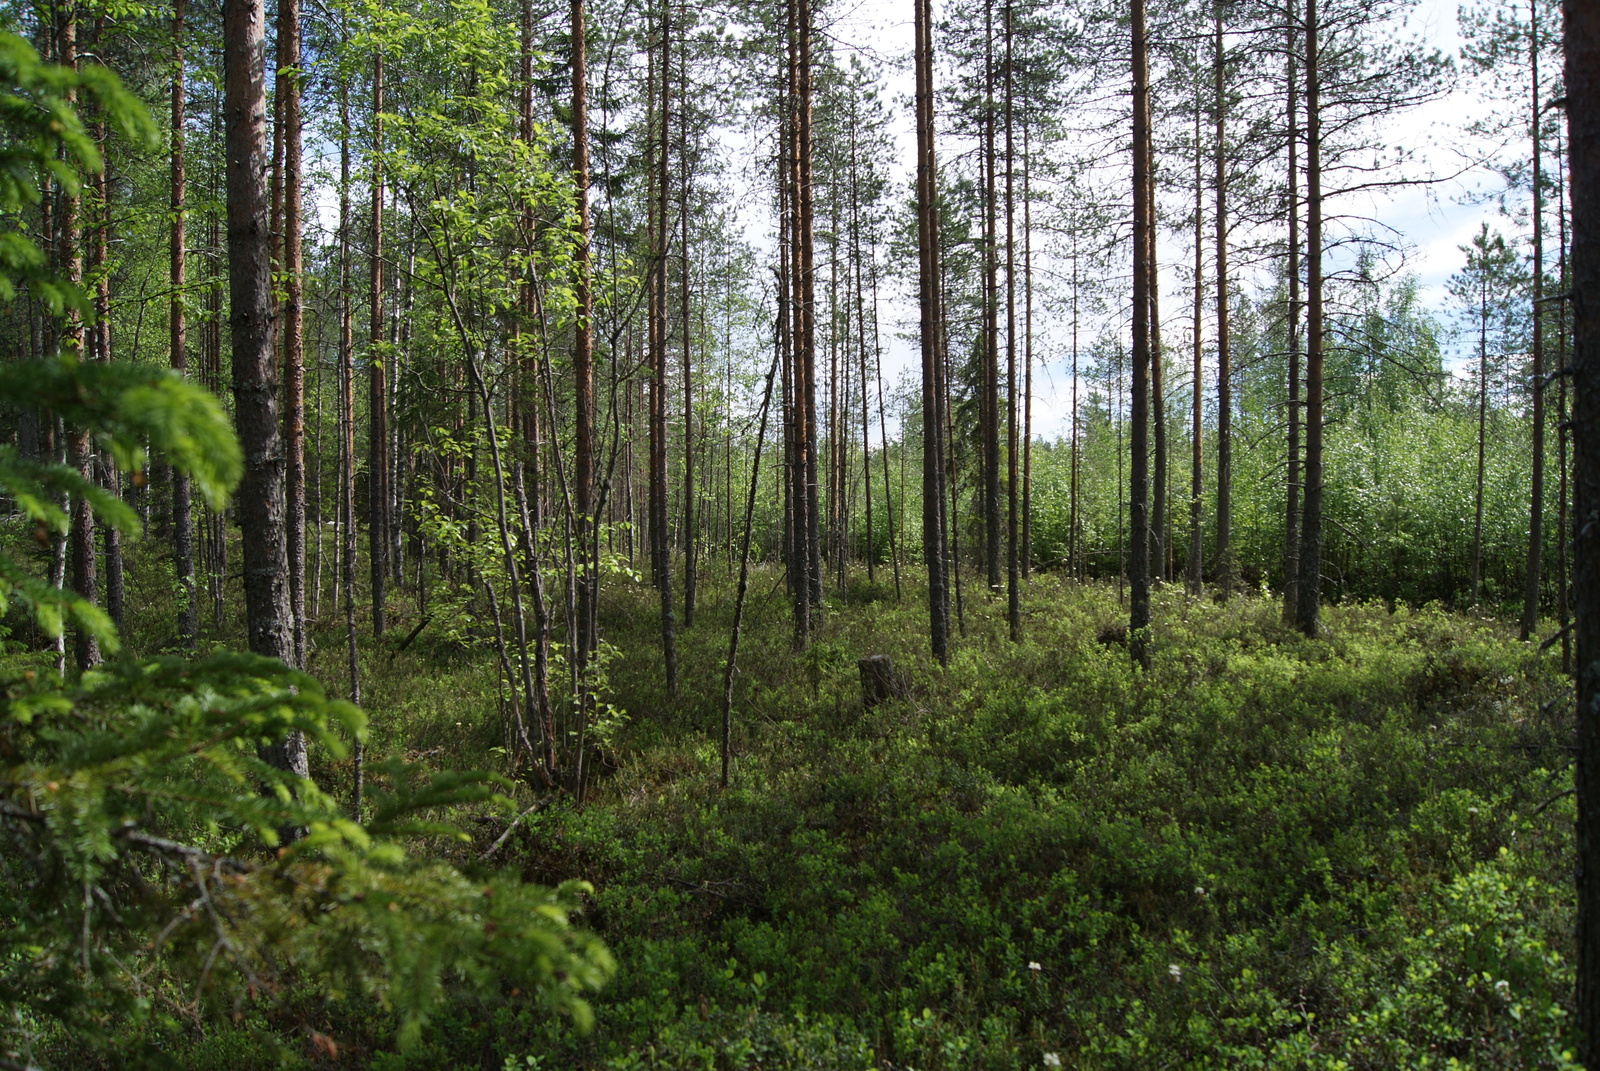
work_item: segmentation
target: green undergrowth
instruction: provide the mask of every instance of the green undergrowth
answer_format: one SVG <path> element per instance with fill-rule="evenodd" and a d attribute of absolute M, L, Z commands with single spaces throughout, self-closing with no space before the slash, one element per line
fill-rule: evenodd
<path fill-rule="evenodd" d="M 1151 670 L 1134 670 L 1114 627 L 1125 618 L 1115 590 L 1034 579 L 1020 645 L 1006 640 L 1003 600 L 969 595 L 949 668 L 930 662 L 920 593 L 858 583 L 831 601 L 813 647 L 795 654 L 779 577 L 755 575 L 737 682 L 732 787 L 718 788 L 721 673 L 733 600 L 727 585 L 704 581 L 693 627 L 679 632 L 679 694 L 665 690 L 652 591 L 618 584 L 607 592 L 604 629 L 617 650 L 609 699 L 629 716 L 612 727 L 587 807 L 558 804 L 526 818 L 497 853 L 498 864 L 545 885 L 580 876 L 597 887 L 585 920 L 618 957 L 618 975 L 597 1000 L 593 1034 L 505 1005 L 460 1002 L 405 1057 L 385 1051 L 375 1013 L 341 1005 L 312 1024 L 339 1052 L 304 1048 L 315 1064 L 385 1068 L 803 1069 L 1224 1068 L 1571 1067 L 1571 706 L 1556 655 L 1516 642 L 1502 623 L 1425 609 L 1329 608 L 1326 638 L 1310 641 L 1283 627 L 1275 601 L 1190 601 L 1173 588 L 1157 594 Z M 369 712 L 381 745 L 444 766 L 488 765 L 503 736 L 491 659 L 424 638 L 401 656 L 368 652 Z M 907 685 L 905 697 L 863 710 L 855 659 L 889 653 Z M 196 1039 L 193 1066 L 239 1043 L 242 1025 Z M 485 823 L 478 852 L 504 827 Z"/>

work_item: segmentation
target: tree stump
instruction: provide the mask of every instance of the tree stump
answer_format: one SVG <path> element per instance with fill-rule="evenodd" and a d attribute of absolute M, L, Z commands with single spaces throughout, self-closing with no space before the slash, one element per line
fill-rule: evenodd
<path fill-rule="evenodd" d="M 903 686 L 895 670 L 890 656 L 880 654 L 864 656 L 857 661 L 864 708 L 870 709 L 884 700 L 901 697 L 904 693 Z"/>

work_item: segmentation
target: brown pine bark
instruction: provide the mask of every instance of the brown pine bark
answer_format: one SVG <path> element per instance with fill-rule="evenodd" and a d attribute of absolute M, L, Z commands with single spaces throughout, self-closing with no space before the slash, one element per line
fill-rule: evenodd
<path fill-rule="evenodd" d="M 72 586 L 77 594 L 91 603 L 98 603 L 94 515 L 87 499 L 80 496 L 72 498 L 69 510 L 70 525 L 66 548 L 71 570 Z M 62 185 L 58 195 L 54 239 L 58 267 L 67 284 L 75 288 L 82 283 L 84 266 L 79 231 L 81 201 L 78 193 Z M 55 28 L 56 62 L 68 69 L 77 69 L 77 23 L 70 8 L 57 14 Z M 86 480 L 94 479 L 94 452 L 87 432 L 74 428 L 66 428 L 67 463 Z M 85 354 L 85 326 L 78 312 L 70 312 L 61 328 L 59 343 L 61 351 L 81 359 Z M 79 671 L 98 665 L 102 659 L 97 640 L 81 627 L 74 636 L 74 660 Z M 65 94 L 69 107 L 76 102 L 76 92 L 69 89 Z"/>
<path fill-rule="evenodd" d="M 1284 622 L 1292 622 L 1296 611 L 1298 580 L 1301 474 L 1301 419 L 1299 318 L 1302 306 L 1299 183 L 1298 160 L 1298 75 L 1296 55 L 1295 0 L 1289 0 L 1286 6 L 1287 166 L 1287 198 L 1288 236 L 1286 253 L 1288 285 L 1288 299 L 1286 315 L 1287 365 L 1287 420 L 1288 424 L 1284 576 Z"/>
<path fill-rule="evenodd" d="M 1471 604 L 1476 608 L 1481 594 L 1481 561 L 1486 459 L 1486 432 L 1488 401 L 1487 328 L 1489 302 L 1487 266 L 1479 263 L 1479 337 L 1477 439 L 1474 497 L 1474 520 L 1471 553 L 1470 582 Z M 1483 240 L 1480 255 L 1486 259 L 1490 248 L 1486 224 L 1482 232 Z"/>
<path fill-rule="evenodd" d="M 593 550 L 594 475 L 593 316 L 592 273 L 588 193 L 589 179 L 587 128 L 586 20 L 584 0 L 571 0 L 571 73 L 574 186 L 578 237 L 574 257 L 574 285 L 577 308 L 573 358 L 574 376 L 575 485 L 576 537 L 580 550 L 577 635 L 573 646 L 579 674 L 582 679 L 595 643 L 595 615 L 598 581 Z M 581 719 L 578 751 L 582 754 L 583 734 Z"/>
<path fill-rule="evenodd" d="M 897 601 L 902 595 L 898 533 L 902 529 L 896 522 L 896 512 L 891 493 L 891 475 L 884 405 L 881 348 L 878 313 L 877 268 L 875 254 L 869 251 L 873 305 L 872 319 L 874 356 L 874 378 L 876 386 L 878 418 L 880 430 L 880 454 L 882 462 L 884 490 L 884 513 Z M 901 489 L 903 493 L 904 452 L 901 453 L 902 472 Z"/>
<path fill-rule="evenodd" d="M 1150 337 L 1150 416 L 1153 453 L 1152 464 L 1150 521 L 1151 571 L 1153 580 L 1165 581 L 1169 574 L 1169 545 L 1167 521 L 1167 447 L 1162 369 L 1161 318 L 1159 308 L 1159 269 L 1155 191 L 1156 182 L 1153 143 L 1153 122 L 1147 124 L 1147 158 L 1150 164 L 1150 174 L 1146 184 L 1149 243 L 1148 261 Z"/>
<path fill-rule="evenodd" d="M 669 694 L 677 693 L 676 629 L 671 586 L 666 449 L 668 316 L 667 283 L 669 244 L 669 219 L 670 43 L 671 21 L 669 0 L 662 0 L 661 23 L 661 61 L 658 73 L 660 93 L 655 168 L 655 238 L 651 308 L 650 483 L 651 545 L 654 577 L 660 596 L 664 670 Z"/>
<path fill-rule="evenodd" d="M 1562 673 L 1571 675 L 1572 669 L 1572 636 L 1570 628 L 1570 485 L 1569 450 L 1571 426 L 1569 418 L 1567 375 L 1557 376 L 1558 392 L 1556 420 L 1558 429 L 1557 450 L 1558 467 L 1557 568 L 1556 586 L 1558 623 L 1560 630 L 1562 650 Z M 1563 171 L 1561 143 L 1558 133 L 1557 150 L 1557 207 L 1560 292 L 1570 293 L 1566 199 L 1567 193 Z M 1569 367 L 1567 344 L 1568 305 L 1562 301 L 1558 307 L 1558 343 L 1557 368 L 1564 370 Z"/>
<path fill-rule="evenodd" d="M 1073 235 L 1072 271 L 1071 352 L 1071 401 L 1070 424 L 1071 447 L 1069 467 L 1068 574 L 1074 577 L 1080 576 L 1079 535 L 1079 500 L 1080 442 L 1078 413 L 1079 361 L 1079 307 L 1080 285 L 1078 249 L 1079 235 Z"/>
<path fill-rule="evenodd" d="M 1031 239 L 1031 156 L 1029 150 L 1029 127 L 1025 117 L 1022 125 L 1023 201 L 1024 347 L 1022 482 L 1021 563 L 1021 573 L 1024 580 L 1031 576 L 1033 561 L 1031 518 L 1032 463 L 1033 298 Z"/>
<path fill-rule="evenodd" d="M 360 673 L 355 602 L 356 598 L 357 536 L 355 521 L 355 432 L 352 283 L 353 269 L 350 235 L 350 201 L 351 165 L 348 84 L 341 78 L 339 89 L 340 125 L 340 167 L 338 225 L 339 317 L 338 362 L 340 469 L 339 523 L 340 563 L 334 599 L 343 588 L 349 701 L 361 703 Z M 353 746 L 352 816 L 360 819 L 364 785 L 364 744 L 358 739 Z"/>
<path fill-rule="evenodd" d="M 108 262 L 111 221 L 108 187 L 111 159 L 107 145 L 107 125 L 103 111 L 96 115 L 92 133 L 102 156 L 102 168 L 90 176 L 95 226 L 90 239 L 88 273 L 95 278 L 94 311 L 90 350 L 91 360 L 112 361 L 112 326 Z M 121 628 L 124 608 L 124 575 L 120 528 L 107 524 L 103 528 L 105 608 L 113 623 Z M 100 456 L 97 466 L 100 484 L 113 495 L 121 497 L 121 477 L 109 456 Z M 96 18 L 91 47 L 97 49 L 103 39 L 105 15 Z"/>
<path fill-rule="evenodd" d="M 680 227 L 681 338 L 683 410 L 683 456 L 684 460 L 682 525 L 684 557 L 683 629 L 692 627 L 695 607 L 696 587 L 696 498 L 694 446 L 695 421 L 693 403 L 692 352 L 693 325 L 691 316 L 690 209 L 691 178 L 688 153 L 689 131 L 689 96 L 687 8 L 684 4 L 684 25 L 679 29 L 680 129 L 679 161 L 680 185 L 679 223 Z"/>
<path fill-rule="evenodd" d="M 1004 187 L 1006 230 L 1006 337 L 1007 359 L 1007 527 L 1006 536 L 1008 633 L 1013 643 L 1021 640 L 1019 556 L 1019 457 L 1017 358 L 1014 155 L 1014 75 L 1012 61 L 1012 3 L 1006 0 L 1003 13 L 1004 63 Z"/>
<path fill-rule="evenodd" d="M 788 496 L 791 521 L 789 573 L 793 608 L 793 636 L 796 647 L 804 647 L 810 640 L 813 589 L 811 567 L 812 510 L 814 501 L 808 479 L 814 465 L 810 452 L 815 440 L 810 426 L 815 412 L 808 404 L 805 287 L 802 252 L 803 230 L 801 221 L 802 149 L 800 114 L 800 8 L 806 0 L 787 0 L 787 42 L 786 157 L 788 264 L 788 337 L 789 349 L 787 386 L 791 460 Z"/>
<path fill-rule="evenodd" d="M 233 346 L 233 387 L 237 431 L 244 457 L 244 474 L 236 500 L 241 522 L 248 644 L 255 653 L 289 662 L 293 657 L 284 530 L 284 456 L 273 353 L 270 278 L 270 224 L 266 180 L 267 160 L 264 64 L 264 14 L 262 0 L 223 0 L 224 96 L 230 301 L 229 321 Z M 308 772 L 305 742 L 297 731 L 261 752 L 264 760 L 304 777 Z"/>
<path fill-rule="evenodd" d="M 290 607 L 293 620 L 294 665 L 302 670 L 306 667 L 305 552 L 306 525 L 304 440 L 305 436 L 304 357 L 302 334 L 303 297 L 301 225 L 301 186 L 302 152 L 300 86 L 300 29 L 299 0 L 278 0 L 277 53 L 277 95 L 281 111 L 284 152 L 283 185 L 282 269 L 285 277 L 285 293 L 281 308 L 283 367 L 285 385 L 286 509 L 286 551 L 288 558 Z"/>
<path fill-rule="evenodd" d="M 1132 0 L 1133 153 L 1133 293 L 1130 508 L 1130 589 L 1129 647 L 1134 660 L 1147 669 L 1149 665 L 1148 628 L 1150 623 L 1148 489 L 1148 406 L 1150 347 L 1151 228 L 1149 98 L 1145 0 Z"/>
<path fill-rule="evenodd" d="M 816 328 L 814 208 L 811 32 L 812 28 L 812 0 L 793 0 L 799 15 L 797 59 L 798 63 L 797 130 L 798 174 L 797 198 L 798 254 L 795 264 L 800 293 L 797 309 L 800 319 L 799 350 L 803 363 L 801 382 L 805 425 L 804 466 L 806 505 L 807 574 L 810 587 L 809 604 L 813 619 L 820 615 L 822 604 L 822 571 L 819 498 L 816 375 Z"/>
<path fill-rule="evenodd" d="M 1192 350 L 1191 453 L 1191 481 L 1189 551 L 1186 574 L 1188 594 L 1199 597 L 1203 586 L 1204 552 L 1203 529 L 1203 325 L 1204 279 L 1203 273 L 1204 189 L 1202 178 L 1201 105 L 1200 89 L 1197 81 L 1194 120 L 1194 234 Z"/>
<path fill-rule="evenodd" d="M 384 352 L 384 316 L 383 227 L 384 202 L 382 113 L 384 93 L 383 54 L 375 52 L 372 61 L 370 226 L 368 247 L 370 274 L 369 310 L 368 445 L 368 509 L 372 615 L 374 636 L 381 636 L 386 629 L 386 592 L 389 570 L 387 521 L 389 512 L 386 359 Z"/>
<path fill-rule="evenodd" d="M 982 472 L 981 493 L 984 527 L 984 562 L 989 593 L 1000 592 L 1002 556 L 1000 466 L 998 236 L 997 147 L 992 0 L 985 0 L 985 80 L 983 110 L 983 182 L 984 242 L 983 246 L 984 356 L 980 393 L 981 403 Z"/>
<path fill-rule="evenodd" d="M 1225 61 L 1221 7 L 1214 6 L 1213 99 L 1215 131 L 1214 151 L 1216 212 L 1214 221 L 1216 253 L 1217 378 L 1218 417 L 1217 421 L 1216 520 L 1216 575 L 1221 598 L 1228 599 L 1235 584 L 1235 565 L 1231 540 L 1231 517 L 1232 375 L 1229 312 L 1227 191 L 1228 187 L 1228 157 L 1226 141 Z"/>
<path fill-rule="evenodd" d="M 1594 782 L 1600 764 L 1600 555 L 1600 376 L 1600 198 L 1600 4 L 1592 0 L 1565 0 L 1565 75 L 1572 229 L 1569 270 L 1573 335 L 1573 403 L 1574 489 L 1573 606 L 1575 617 L 1578 734 L 1575 773 L 1577 796 L 1577 1023 L 1580 1040 L 1579 1059 L 1585 1066 L 1600 1066 L 1600 838 L 1600 790 Z"/>
<path fill-rule="evenodd" d="M 1529 30 L 1532 155 L 1532 217 L 1534 273 L 1533 286 L 1531 355 L 1531 445 L 1530 518 L 1524 588 L 1524 602 L 1520 624 L 1520 637 L 1524 642 L 1530 639 L 1537 625 L 1540 597 L 1543 545 L 1545 412 L 1543 374 L 1543 269 L 1543 222 L 1541 120 L 1543 108 L 1539 70 L 1539 39 L 1537 0 L 1529 0 L 1530 22 Z"/>
<path fill-rule="evenodd" d="M 1323 455 L 1323 340 L 1324 329 L 1323 296 L 1320 93 L 1317 0 L 1306 0 L 1305 15 L 1306 199 L 1307 224 L 1306 247 L 1307 292 L 1304 479 L 1296 626 L 1308 636 L 1315 637 L 1320 629 L 1320 592 L 1322 545 Z"/>
<path fill-rule="evenodd" d="M 860 165 L 856 123 L 852 122 L 849 136 L 850 152 L 850 218 L 851 274 L 861 397 L 861 420 L 865 521 L 865 553 L 869 585 L 876 586 L 876 551 L 870 439 L 870 406 L 868 388 L 868 353 L 865 299 L 865 274 L 860 205 Z M 852 98 L 852 119 L 856 103 Z"/>
<path fill-rule="evenodd" d="M 943 414 L 940 375 L 940 338 L 936 160 L 934 134 L 934 97 L 932 51 L 932 17 L 930 0 L 915 0 L 915 91 L 918 153 L 917 180 L 920 333 L 922 364 L 923 471 L 923 544 L 928 573 L 931 652 L 941 665 L 949 664 L 949 615 L 943 517 L 944 485 Z"/>
<path fill-rule="evenodd" d="M 171 368 L 181 374 L 187 373 L 187 331 L 184 292 L 186 282 L 185 61 L 184 32 L 185 0 L 174 0 L 172 27 L 173 43 L 173 70 L 170 93 L 171 115 L 169 273 L 171 293 L 169 301 L 169 359 Z M 172 516 L 174 577 L 178 588 L 177 640 L 180 645 L 191 650 L 195 647 L 198 617 L 198 596 L 195 579 L 193 522 L 190 481 L 186 473 L 172 469 Z"/>

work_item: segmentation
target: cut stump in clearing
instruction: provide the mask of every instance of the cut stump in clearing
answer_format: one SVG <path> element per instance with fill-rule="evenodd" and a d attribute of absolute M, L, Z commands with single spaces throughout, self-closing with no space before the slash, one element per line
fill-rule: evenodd
<path fill-rule="evenodd" d="M 858 667 L 863 705 L 869 709 L 888 699 L 903 697 L 904 687 L 895 670 L 890 655 L 866 655 L 858 660 Z"/>

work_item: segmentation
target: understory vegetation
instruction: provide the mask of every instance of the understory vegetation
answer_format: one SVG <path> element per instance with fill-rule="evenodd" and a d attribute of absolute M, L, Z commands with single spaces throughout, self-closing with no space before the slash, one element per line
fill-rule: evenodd
<path fill-rule="evenodd" d="M 377 998 L 301 993 L 217 1023 L 158 1026 L 116 1044 L 161 1050 L 183 1067 L 239 1069 L 285 1063 L 382 1068 L 1035 1068 L 1228 1068 L 1561 1067 L 1573 1064 L 1571 697 L 1556 654 L 1517 642 L 1503 621 L 1378 603 L 1327 608 L 1325 639 L 1309 640 L 1281 624 L 1279 602 L 1249 596 L 1221 603 L 1158 591 L 1151 670 L 1130 665 L 1116 588 L 1037 576 L 1028 589 L 1024 642 L 1007 643 L 1003 601 L 967 594 L 964 633 L 945 671 L 926 655 L 921 597 L 855 582 L 828 602 L 825 627 L 805 655 L 792 654 L 780 573 L 755 573 L 735 705 L 732 787 L 718 789 L 721 669 L 733 607 L 731 584 L 706 582 L 698 625 L 680 635 L 681 694 L 667 696 L 652 641 L 653 588 L 614 583 L 602 599 L 603 628 L 617 649 L 588 804 L 580 809 L 522 786 L 523 819 L 457 812 L 474 843 L 436 846 L 455 862 L 550 886 L 580 876 L 596 888 L 579 919 L 616 954 L 618 974 L 597 997 L 591 1034 L 511 999 L 460 996 L 401 1055 Z M 398 651 L 417 618 L 405 613 L 386 638 L 362 650 L 371 750 L 440 768 L 479 766 L 505 742 L 496 665 L 486 643 L 430 625 Z M 871 652 L 892 656 L 907 694 L 864 710 L 855 659 Z M 313 753 L 313 777 L 334 794 L 348 793 L 350 765 Z M 61 1049 L 73 1066 L 120 1064 L 118 1052 Z M 157 599 L 129 634 L 153 640 L 166 616 Z M 312 664 L 343 656 L 330 616 Z"/>

